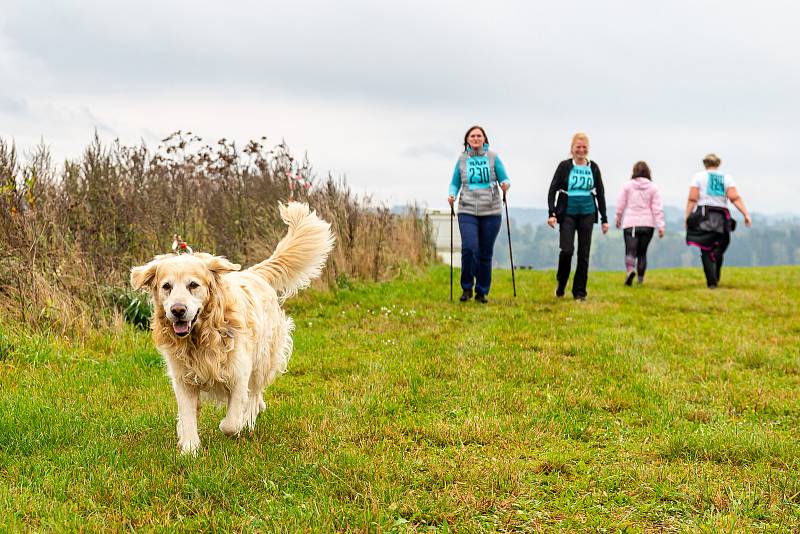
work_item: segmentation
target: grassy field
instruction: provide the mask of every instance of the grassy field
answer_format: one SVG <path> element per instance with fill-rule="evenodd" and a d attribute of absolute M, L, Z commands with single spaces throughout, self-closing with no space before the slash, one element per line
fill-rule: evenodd
<path fill-rule="evenodd" d="M 800 523 L 800 267 L 725 269 L 721 289 L 706 291 L 700 269 L 651 271 L 644 287 L 623 288 L 621 273 L 590 273 L 588 302 L 555 299 L 553 272 L 517 272 L 517 299 L 511 297 L 510 272 L 497 272 L 489 305 L 449 303 L 449 269 L 439 267 L 389 284 L 349 286 L 331 294 L 305 293 L 288 304 L 297 324 L 291 369 L 264 395 L 268 408 L 253 433 L 229 440 L 216 429 L 223 410 L 205 405 L 200 420 L 201 453 L 194 459 L 177 454 L 174 399 L 161 362 L 147 334 L 129 329 L 92 335 L 83 346 L 48 336 L 30 337 L 7 323 L 0 331 L 0 530 L 21 531 L 443 531 L 799 531 Z"/>

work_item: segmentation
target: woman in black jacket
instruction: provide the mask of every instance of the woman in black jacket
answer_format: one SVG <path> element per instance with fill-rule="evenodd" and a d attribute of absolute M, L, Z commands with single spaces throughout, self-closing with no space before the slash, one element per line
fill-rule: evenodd
<path fill-rule="evenodd" d="M 549 212 L 548 225 L 553 228 L 559 222 L 560 244 L 556 297 L 563 297 L 569 279 L 576 231 L 578 235 L 578 253 L 576 269 L 572 289 L 573 297 L 577 300 L 584 301 L 587 295 L 586 288 L 593 225 L 598 221 L 598 212 L 602 223 L 601 227 L 604 234 L 608 232 L 608 224 L 603 184 L 599 167 L 595 162 L 588 159 L 589 145 L 588 136 L 584 133 L 577 133 L 573 136 L 571 148 L 572 158 L 563 161 L 558 165 L 548 192 L 548 208 Z"/>

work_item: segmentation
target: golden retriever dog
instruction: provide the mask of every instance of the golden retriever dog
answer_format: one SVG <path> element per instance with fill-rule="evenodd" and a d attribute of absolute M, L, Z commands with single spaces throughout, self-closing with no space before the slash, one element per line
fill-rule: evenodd
<path fill-rule="evenodd" d="M 329 224 L 310 211 L 306 204 L 291 202 L 280 206 L 281 217 L 288 227 L 288 233 L 278 244 L 270 258 L 244 271 L 225 258 L 204 253 L 167 254 L 155 257 L 151 262 L 131 269 L 131 283 L 134 288 L 150 291 L 155 305 L 151 323 L 155 345 L 165 360 L 177 402 L 178 414 L 177 431 L 178 445 L 182 453 L 196 453 L 200 446 L 197 424 L 201 396 L 226 404 L 227 411 L 218 428 L 228 436 L 237 435 L 244 428 L 253 429 L 258 414 L 265 409 L 263 390 L 285 371 L 292 351 L 293 322 L 280 307 L 283 300 L 310 284 L 311 280 L 319 276 L 334 243 Z"/>

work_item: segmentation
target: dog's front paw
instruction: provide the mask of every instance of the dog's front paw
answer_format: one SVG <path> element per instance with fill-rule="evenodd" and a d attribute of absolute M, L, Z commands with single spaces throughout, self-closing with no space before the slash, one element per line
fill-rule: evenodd
<path fill-rule="evenodd" d="M 178 446 L 182 455 L 186 455 L 190 454 L 196 456 L 201 446 L 199 438 L 195 439 L 178 440 Z"/>
<path fill-rule="evenodd" d="M 231 418 L 225 417 L 220 423 L 219 427 L 222 433 L 230 437 L 234 436 L 240 433 L 243 427 L 241 419 L 239 421 L 235 421 Z"/>

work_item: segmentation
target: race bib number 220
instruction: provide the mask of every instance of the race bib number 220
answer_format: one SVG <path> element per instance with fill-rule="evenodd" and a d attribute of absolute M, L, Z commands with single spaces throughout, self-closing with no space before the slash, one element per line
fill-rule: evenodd
<path fill-rule="evenodd" d="M 574 166 L 570 174 L 567 189 L 570 194 L 588 194 L 594 187 L 594 183 L 593 174 L 589 166 Z"/>

